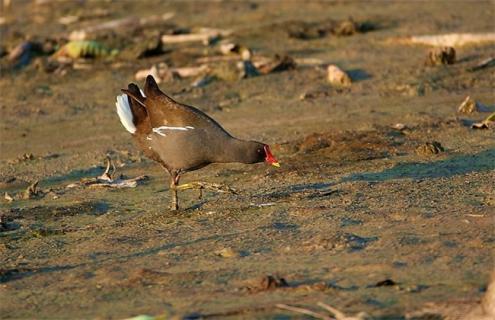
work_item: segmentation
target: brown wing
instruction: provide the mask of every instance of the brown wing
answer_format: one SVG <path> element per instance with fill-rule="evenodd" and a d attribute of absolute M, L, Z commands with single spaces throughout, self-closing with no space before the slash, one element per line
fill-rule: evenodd
<path fill-rule="evenodd" d="M 148 75 L 145 82 L 144 91 L 147 98 L 143 101 L 151 121 L 151 126 L 154 128 L 162 126 L 171 126 L 182 127 L 191 126 L 195 128 L 203 128 L 225 134 L 230 137 L 232 136 L 213 119 L 203 112 L 193 107 L 182 104 L 175 101 L 160 90 L 152 75 Z"/>

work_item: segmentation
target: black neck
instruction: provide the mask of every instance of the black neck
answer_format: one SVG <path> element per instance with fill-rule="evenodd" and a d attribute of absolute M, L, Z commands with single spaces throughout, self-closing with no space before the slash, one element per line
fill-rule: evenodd
<path fill-rule="evenodd" d="M 233 138 L 228 141 L 218 153 L 215 162 L 227 163 L 231 162 L 246 163 L 246 164 L 258 162 L 256 158 L 254 160 L 253 155 L 255 155 L 255 150 L 259 147 L 257 142 L 243 140 L 235 138 Z"/>

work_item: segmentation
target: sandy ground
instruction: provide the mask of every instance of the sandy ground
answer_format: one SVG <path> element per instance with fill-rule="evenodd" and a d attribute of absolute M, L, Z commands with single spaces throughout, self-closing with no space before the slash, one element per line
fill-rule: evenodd
<path fill-rule="evenodd" d="M 495 53 L 494 43 L 457 48 L 457 64 L 429 68 L 424 62 L 429 48 L 395 43 L 391 38 L 434 33 L 494 31 L 494 2 L 458 1 L 375 3 L 343 2 L 189 2 L 185 3 L 88 1 L 79 6 L 72 2 L 50 2 L 38 5 L 20 1 L 1 11 L 7 22 L 0 26 L 3 49 L 8 50 L 29 36 L 43 39 L 64 35 L 79 27 L 117 18 L 175 12 L 175 17 L 160 27 L 102 36 L 99 40 L 122 51 L 115 59 L 90 61 L 91 69 L 67 70 L 64 74 L 44 72 L 34 62 L 22 69 L 12 69 L 4 56 L 0 81 L 0 191 L 16 198 L 12 202 L 2 199 L 0 205 L 3 224 L 0 233 L 0 318 L 81 318 L 120 319 L 140 314 L 242 319 L 288 319 L 302 317 L 274 306 L 279 303 L 315 308 L 319 300 L 351 314 L 364 311 L 378 319 L 402 319 L 409 312 L 420 310 L 427 303 L 451 303 L 459 317 L 480 300 L 493 265 L 495 198 L 495 131 L 470 129 L 466 120 L 482 120 L 488 113 L 456 114 L 457 107 L 468 94 L 495 112 L 494 67 L 471 72 L 467 69 Z M 258 165 L 213 165 L 185 175 L 182 182 L 205 181 L 226 184 L 240 191 L 237 195 L 207 192 L 200 201 L 193 190 L 180 193 L 182 211 L 169 211 L 168 177 L 160 167 L 143 157 L 119 122 L 114 105 L 119 90 L 134 80 L 135 71 L 163 61 L 174 67 L 197 65 L 195 58 L 215 54 L 216 46 L 173 45 L 163 55 L 137 60 L 132 51 L 142 40 L 174 28 L 192 28 L 200 26 L 234 29 L 232 40 L 253 49 L 254 55 L 270 57 L 277 53 L 297 58 L 313 58 L 338 65 L 352 76 L 351 88 L 337 89 L 327 84 L 325 68 L 300 66 L 292 70 L 236 81 L 217 80 L 201 88 L 191 88 L 192 78 L 160 83 L 161 88 L 178 100 L 204 109 L 238 137 L 268 142 L 283 166 L 279 169 Z M 328 36 L 306 40 L 288 37 L 288 30 L 300 26 L 302 21 L 342 20 L 350 17 L 373 26 L 375 30 L 346 37 Z M 119 172 L 129 178 L 147 174 L 150 180 L 134 189 L 65 188 L 69 184 L 101 174 L 107 153 L 116 162 Z M 26 187 L 36 179 L 46 195 L 26 200 L 20 199 Z M 437 154 L 416 153 L 417 146 L 437 140 L 445 150 Z M 60 17 L 77 14 L 88 18 L 66 26 L 57 22 Z M 400 122 L 408 127 L 401 131 L 391 127 Z M 106 9 L 106 17 L 91 16 Z"/>

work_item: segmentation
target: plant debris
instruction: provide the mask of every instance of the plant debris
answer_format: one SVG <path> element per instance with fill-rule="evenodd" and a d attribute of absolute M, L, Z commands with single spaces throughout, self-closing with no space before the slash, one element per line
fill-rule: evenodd
<path fill-rule="evenodd" d="M 438 154 L 445 151 L 443 147 L 440 143 L 441 142 L 434 141 L 430 141 L 432 142 L 427 142 L 423 144 L 422 144 L 416 148 L 416 154 L 421 155 L 429 155 Z"/>
<path fill-rule="evenodd" d="M 319 22 L 310 22 L 292 21 L 285 23 L 289 37 L 304 40 L 308 40 L 322 38 L 330 34 L 337 36 L 350 36 L 359 33 L 367 32 L 376 28 L 370 23 L 360 23 L 356 22 L 350 17 L 341 21 L 327 20 Z"/>
<path fill-rule="evenodd" d="M 371 318 L 364 312 L 360 312 L 353 316 L 347 316 L 342 312 L 335 308 L 327 304 L 318 301 L 317 306 L 324 309 L 330 313 L 330 315 L 328 315 L 305 308 L 292 306 L 284 304 L 276 304 L 277 308 L 286 310 L 302 314 L 308 315 L 312 317 L 317 319 L 328 320 L 363 320 Z"/>
<path fill-rule="evenodd" d="M 397 39 L 400 43 L 411 44 L 420 44 L 433 46 L 446 47 L 459 47 L 464 46 L 469 44 L 489 42 L 495 42 L 495 33 L 450 33 L 452 34 L 432 35 L 412 36 L 410 37 Z"/>
<path fill-rule="evenodd" d="M 39 190 L 38 189 L 38 185 L 39 181 L 37 180 L 29 186 L 25 191 L 23 195 L 23 199 L 32 199 L 40 197 L 44 195 L 43 191 Z"/>
<path fill-rule="evenodd" d="M 471 128 L 476 129 L 486 129 L 495 128 L 495 112 L 494 112 L 485 119 L 483 121 L 474 123 L 472 124 Z"/>
<path fill-rule="evenodd" d="M 392 286 L 396 286 L 397 284 L 396 282 L 391 279 L 387 279 L 379 281 L 373 285 L 371 286 L 374 287 L 379 287 Z"/>
<path fill-rule="evenodd" d="M 111 50 L 102 44 L 96 41 L 80 40 L 73 40 L 61 47 L 58 51 L 53 54 L 53 57 L 57 59 L 66 58 L 74 59 L 83 58 L 101 58 L 110 57 L 114 56 L 118 54 L 118 50 Z"/>
<path fill-rule="evenodd" d="M 314 91 L 310 91 L 302 93 L 299 97 L 300 100 L 312 100 L 321 98 L 325 98 L 331 96 L 329 92 L 328 91 L 320 90 L 316 90 Z"/>
<path fill-rule="evenodd" d="M 192 42 L 200 42 L 205 45 L 209 45 L 217 41 L 223 37 L 228 36 L 233 32 L 230 30 L 225 30 L 210 28 L 200 28 L 197 33 L 177 34 L 171 34 L 163 35 L 161 38 L 162 43 L 167 44 L 172 44 Z"/>
<path fill-rule="evenodd" d="M 4 195 L 4 199 L 8 202 L 13 202 L 14 200 L 14 198 L 7 192 L 5 192 Z"/>
<path fill-rule="evenodd" d="M 456 60 L 456 52 L 454 48 L 452 47 L 436 47 L 429 50 L 426 62 L 426 65 L 432 66 L 443 65 L 447 65 L 454 64 Z"/>
<path fill-rule="evenodd" d="M 472 72 L 495 66 L 495 59 L 494 57 L 490 57 L 481 61 L 477 64 L 474 66 L 467 69 L 467 70 Z"/>
<path fill-rule="evenodd" d="M 69 40 L 87 40 L 90 36 L 93 37 L 103 33 L 108 33 L 112 31 L 118 31 L 122 32 L 124 30 L 128 32 L 141 28 L 161 24 L 174 17 L 175 13 L 166 13 L 162 15 L 154 15 L 140 18 L 138 17 L 132 16 L 91 25 L 83 29 L 75 30 L 69 35 Z"/>
<path fill-rule="evenodd" d="M 233 258 L 238 257 L 240 256 L 238 252 L 234 251 L 233 249 L 229 247 L 230 248 L 224 248 L 215 252 L 215 254 L 221 257 L 226 258 Z"/>
<path fill-rule="evenodd" d="M 265 63 L 266 64 L 258 65 L 257 67 L 260 73 L 265 74 L 295 69 L 297 65 L 295 61 L 292 57 L 286 55 L 282 56 L 281 56 L 277 54 L 272 60 Z"/>
<path fill-rule="evenodd" d="M 169 82 L 174 80 L 180 78 L 179 73 L 172 69 L 165 63 L 161 62 L 162 63 L 155 64 L 149 69 L 145 69 L 137 71 L 135 75 L 135 80 L 141 80 L 145 79 L 148 75 L 152 75 L 155 79 L 157 83 L 165 82 Z"/>
<path fill-rule="evenodd" d="M 486 112 L 490 110 L 485 106 L 479 102 L 474 100 L 469 96 L 467 96 L 458 108 L 458 113 L 469 114 L 477 112 Z"/>
<path fill-rule="evenodd" d="M 121 177 L 117 178 L 114 178 L 116 172 L 116 168 L 111 158 L 107 157 L 106 159 L 107 163 L 106 168 L 103 174 L 95 178 L 87 178 L 81 179 L 81 183 L 75 183 L 67 185 L 67 188 L 72 188 L 76 187 L 81 184 L 90 188 L 133 188 L 137 187 L 140 182 L 148 180 L 148 176 L 144 175 L 139 176 L 134 178 L 126 179 Z"/>

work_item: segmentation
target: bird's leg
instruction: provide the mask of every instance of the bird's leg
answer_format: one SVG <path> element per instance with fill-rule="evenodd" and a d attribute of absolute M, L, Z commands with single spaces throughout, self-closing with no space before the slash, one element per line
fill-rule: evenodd
<path fill-rule="evenodd" d="M 179 208 L 178 198 L 177 193 L 177 188 L 179 181 L 180 177 L 179 175 L 175 173 L 173 175 L 171 172 L 171 177 L 170 190 L 172 194 L 172 201 L 171 210 L 178 210 Z"/>

